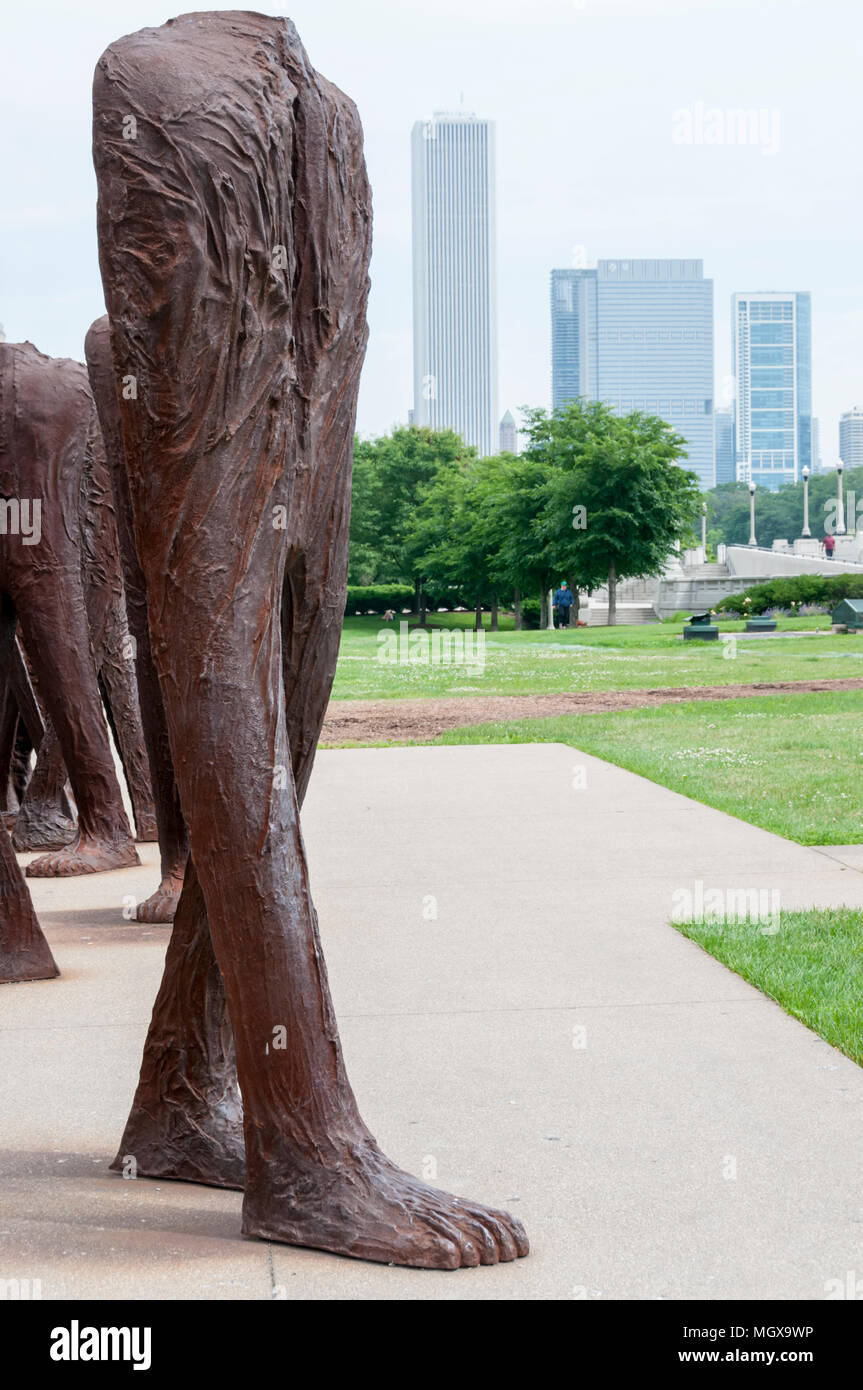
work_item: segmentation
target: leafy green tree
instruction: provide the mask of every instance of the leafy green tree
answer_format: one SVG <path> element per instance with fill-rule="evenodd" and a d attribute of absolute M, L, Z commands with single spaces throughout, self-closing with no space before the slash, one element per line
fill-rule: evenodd
<path fill-rule="evenodd" d="M 496 627 L 500 575 L 494 563 L 498 533 L 493 524 L 495 503 L 501 489 L 508 465 L 505 456 L 447 462 L 442 465 L 417 509 L 413 524 L 409 530 L 407 547 L 422 581 L 440 587 L 451 586 L 471 595 L 475 606 L 477 628 L 481 627 L 483 606 L 490 603 L 492 608 L 492 626 Z M 426 621 L 423 608 L 420 620 Z"/>
<path fill-rule="evenodd" d="M 637 412 L 620 418 L 602 403 L 575 401 L 550 413 L 535 410 L 527 413 L 528 457 L 542 462 L 547 472 L 533 529 L 546 554 L 553 554 L 558 571 L 569 571 L 569 584 L 591 590 L 606 582 L 608 586 L 608 623 L 616 621 L 616 588 L 618 579 L 658 574 L 677 543 L 691 535 L 702 501 L 696 477 L 677 462 L 685 456 L 685 440 L 657 417 Z"/>
<path fill-rule="evenodd" d="M 398 426 L 389 434 L 370 440 L 355 440 L 349 584 L 416 582 L 419 577 L 406 540 L 413 527 L 416 509 L 442 467 L 474 456 L 475 452 L 455 432 Z"/>

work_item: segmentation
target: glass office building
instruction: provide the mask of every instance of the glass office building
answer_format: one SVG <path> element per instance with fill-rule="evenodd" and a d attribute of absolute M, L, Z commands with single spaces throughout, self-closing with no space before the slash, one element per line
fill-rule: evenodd
<path fill-rule="evenodd" d="M 604 401 L 621 415 L 637 410 L 660 416 L 685 438 L 688 457 L 680 461 L 695 473 L 703 489 L 715 485 L 713 374 L 713 281 L 704 279 L 701 260 L 639 260 L 600 260 L 596 269 L 553 270 L 551 294 L 552 344 L 552 399 L 555 407 L 580 396 Z"/>
<path fill-rule="evenodd" d="M 498 450 L 498 368 L 495 199 L 495 124 L 471 114 L 438 112 L 431 120 L 416 122 L 412 132 L 412 167 L 414 424 L 456 431 L 484 457 Z"/>
<path fill-rule="evenodd" d="M 812 467 L 811 432 L 811 297 L 803 292 L 736 293 L 732 297 L 732 331 L 733 369 L 736 380 L 735 423 L 735 462 L 737 478 L 773 490 L 798 480 L 803 466 Z"/>
<path fill-rule="evenodd" d="M 554 409 L 578 398 L 597 399 L 597 270 L 593 269 L 552 270 L 551 285 L 552 374 L 552 402 Z"/>

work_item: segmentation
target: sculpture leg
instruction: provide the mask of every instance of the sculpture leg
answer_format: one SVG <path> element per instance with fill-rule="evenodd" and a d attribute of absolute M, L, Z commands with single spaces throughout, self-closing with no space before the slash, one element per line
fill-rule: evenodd
<path fill-rule="evenodd" d="M 154 842 L 158 838 L 153 797 L 142 729 L 142 721 L 138 705 L 138 695 L 130 663 L 116 647 L 109 647 L 104 654 L 99 674 L 99 683 L 103 693 L 105 708 L 123 769 L 133 813 L 136 840 L 140 842 Z"/>
<path fill-rule="evenodd" d="M 65 793 L 67 773 L 58 738 L 49 720 L 37 754 L 36 763 L 22 799 L 12 835 L 13 847 L 20 852 L 31 850 L 61 848 L 75 839 L 76 823 L 67 813 L 68 803 Z"/>
<path fill-rule="evenodd" d="M 122 419 L 140 560 L 146 583 L 151 632 L 179 791 L 234 1031 L 244 1110 L 247 1171 L 243 1226 L 246 1233 L 370 1259 L 442 1268 L 513 1258 L 528 1248 L 516 1220 L 435 1190 L 395 1167 L 379 1150 L 360 1116 L 345 1072 L 310 895 L 286 721 L 280 610 L 285 572 L 297 564 L 314 577 L 335 540 L 329 524 L 306 551 L 296 521 L 299 475 L 311 468 L 337 512 L 345 502 L 358 373 L 363 344 L 368 209 L 357 115 L 349 103 L 313 73 L 292 26 L 255 14 L 193 15 L 111 45 L 94 83 L 94 151 L 100 188 L 100 254 L 119 374 L 136 379 L 145 398 Z M 316 452 L 314 425 L 326 417 L 347 445 L 341 457 Z M 311 668 L 302 698 L 317 705 L 323 672 Z M 268 249 L 283 240 L 292 250 L 274 274 Z M 122 139 L 122 113 L 132 111 L 138 122 L 136 141 Z M 327 609 L 336 610 L 344 595 L 328 590 Z"/>
<path fill-rule="evenodd" d="M 25 881 L 17 862 L 8 832 L 0 820 L 0 984 L 53 978 L 60 974 L 47 942 L 39 926 Z"/>
<path fill-rule="evenodd" d="M 102 706 L 91 656 L 89 634 L 76 557 L 65 576 L 51 569 L 12 569 L 8 584 L 17 608 L 25 644 L 45 706 L 58 737 L 77 804 L 79 821 L 78 832 L 72 844 L 30 862 L 28 876 L 64 876 L 130 866 L 139 862 L 123 808 L 102 713 Z"/>
<path fill-rule="evenodd" d="M 153 797 L 161 863 L 161 881 L 157 890 L 136 908 L 136 919 L 143 922 L 168 923 L 174 920 L 188 858 L 188 840 L 175 780 L 163 704 L 151 649 L 146 607 L 146 590 L 135 547 L 132 510 L 118 406 L 108 318 L 104 316 L 92 325 L 85 338 L 85 352 L 89 378 L 99 417 L 112 488 L 120 560 L 122 565 L 128 626 L 134 645 L 134 668 Z"/>
<path fill-rule="evenodd" d="M 136 837 L 140 841 L 156 840 L 155 813 L 133 666 L 128 645 L 128 626 L 112 486 L 95 401 L 90 413 L 83 484 L 81 491 L 81 540 L 85 598 L 92 645 L 104 704 L 127 785 L 135 822 Z"/>
<path fill-rule="evenodd" d="M 139 1176 L 192 1181 L 220 1187 L 243 1188 L 245 1174 L 242 1104 L 237 1083 L 235 1053 L 222 980 L 213 950 L 203 895 L 190 859 L 166 957 L 162 981 L 147 1034 L 139 1082 L 113 1169 L 122 1173 L 132 1158 Z M 298 499 L 306 530 L 314 537 L 329 522 L 335 543 L 321 559 L 314 584 L 308 584 L 302 551 L 295 552 L 293 565 L 288 565 L 282 592 L 283 676 L 292 769 L 300 806 L 306 791 L 335 672 L 341 631 L 340 605 L 326 598 L 340 592 L 340 565 L 349 518 L 348 499 L 343 482 L 339 507 L 333 509 L 331 496 L 311 486 L 311 475 L 306 473 L 307 495 Z"/>
<path fill-rule="evenodd" d="M 235 1052 L 221 975 L 213 951 L 203 896 L 190 858 L 176 912 L 162 980 L 149 1027 L 138 1085 L 117 1155 L 112 1164 L 113 1171 L 126 1171 L 131 1158 L 138 1176 L 198 1182 L 218 1187 L 243 1188 L 245 1171 L 242 1105 L 237 1082 Z"/>
<path fill-rule="evenodd" d="M 56 977 L 59 972 L 47 942 L 38 924 L 26 884 L 17 863 L 8 831 L 0 817 L 0 983 L 29 981 Z M 6 667 L 15 635 L 15 615 L 11 605 L 3 595 L 0 616 L 0 657 L 5 658 L 0 665 Z"/>
<path fill-rule="evenodd" d="M 13 773 L 13 763 L 19 727 L 18 710 L 8 685 L 0 684 L 0 816 L 8 826 L 13 824 L 19 808 L 19 800 Z"/>

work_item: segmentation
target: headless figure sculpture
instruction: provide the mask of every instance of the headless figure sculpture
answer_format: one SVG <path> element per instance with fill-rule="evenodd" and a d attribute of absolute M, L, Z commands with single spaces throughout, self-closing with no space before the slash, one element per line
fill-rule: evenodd
<path fill-rule="evenodd" d="M 335 667 L 345 597 L 352 437 L 363 352 L 371 216 L 358 116 L 351 102 L 313 71 L 291 23 L 245 12 L 190 14 L 111 44 L 98 65 L 94 85 L 94 154 L 99 190 L 99 241 L 138 558 L 146 587 L 150 636 L 191 855 L 134 1105 L 118 1160 L 134 1155 L 141 1173 L 237 1182 L 240 1160 L 231 1030 L 242 1097 L 245 1153 L 243 1231 L 250 1235 L 386 1262 L 449 1269 L 525 1255 L 526 1236 L 515 1218 L 430 1188 L 386 1159 L 362 1121 L 346 1075 L 311 898 L 298 807 L 308 778 Z"/>
<path fill-rule="evenodd" d="M 82 473 L 80 527 L 82 573 L 91 644 L 101 693 L 127 783 L 135 820 L 136 838 L 140 841 L 156 840 L 156 821 L 129 640 L 125 599 L 111 489 L 101 435 L 94 422 L 90 447 L 81 462 Z M 59 740 L 48 718 L 38 748 L 36 764 L 23 795 L 12 834 L 13 847 L 18 851 L 58 848 L 73 841 L 77 829 L 67 793 L 67 773 Z"/>
<path fill-rule="evenodd" d="M 90 383 L 97 409 L 110 473 L 126 599 L 126 608 L 129 630 L 135 644 L 135 667 L 143 731 L 151 777 L 161 857 L 161 881 L 158 890 L 136 908 L 136 920 L 165 923 L 173 921 L 188 856 L 188 841 L 175 782 L 163 704 L 151 649 L 146 606 L 146 587 L 135 549 L 130 493 L 123 449 L 121 418 L 116 394 L 108 317 L 104 316 L 91 326 L 84 344 Z"/>
<path fill-rule="evenodd" d="M 60 876 L 100 871 L 138 864 L 113 764 L 93 659 L 81 567 L 80 502 L 83 469 L 98 440 L 98 425 L 84 367 L 72 361 L 46 358 L 32 344 L 0 344 L 0 497 L 40 504 L 40 533 L 35 544 L 22 531 L 3 535 L 0 554 L 0 681 L 7 686 L 15 629 L 18 622 L 43 703 L 57 735 L 77 803 L 79 826 L 73 843 L 30 863 L 27 876 Z"/>

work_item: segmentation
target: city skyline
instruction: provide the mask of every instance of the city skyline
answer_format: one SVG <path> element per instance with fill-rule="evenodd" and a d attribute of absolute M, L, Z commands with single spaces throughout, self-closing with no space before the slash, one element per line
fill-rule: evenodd
<path fill-rule="evenodd" d="M 807 287 L 813 302 L 813 408 L 821 419 L 823 462 L 836 463 L 840 415 L 863 397 L 863 299 L 857 242 L 863 192 L 847 170 L 855 168 L 859 10 L 848 0 L 745 4 L 735 0 L 536 0 L 527 26 L 517 0 L 477 0 L 469 7 L 442 0 L 430 11 L 417 0 L 371 0 L 361 11 L 344 0 L 273 5 L 259 2 L 256 8 L 292 16 L 315 66 L 355 99 L 363 121 L 375 216 L 369 348 L 362 381 L 358 425 L 361 435 L 383 433 L 405 417 L 412 402 L 410 127 L 421 112 L 464 104 L 496 120 L 498 153 L 499 409 L 549 403 L 548 279 L 550 268 L 627 255 L 703 259 L 715 281 L 715 401 L 730 371 L 730 294 L 745 287 Z M 103 310 L 95 240 L 95 189 L 91 161 L 90 87 L 95 60 L 117 33 L 164 21 L 167 11 L 153 0 L 129 0 L 120 19 L 109 0 L 83 0 L 73 8 L 49 0 L 37 10 L 12 10 L 5 18 L 0 91 L 6 196 L 0 227 L 0 319 L 10 340 L 31 339 L 44 353 L 82 358 L 85 329 Z M 732 126 L 733 111 L 755 113 L 745 129 Z M 57 40 L 45 54 L 45 25 Z"/>

